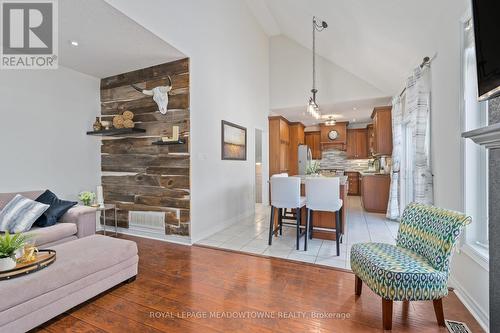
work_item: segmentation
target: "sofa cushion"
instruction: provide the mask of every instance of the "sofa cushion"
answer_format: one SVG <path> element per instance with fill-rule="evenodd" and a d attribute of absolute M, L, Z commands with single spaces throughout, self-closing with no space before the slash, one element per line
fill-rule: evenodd
<path fill-rule="evenodd" d="M 0 212 L 0 231 L 3 232 L 8 231 L 12 233 L 25 232 L 29 230 L 33 224 L 50 206 L 46 204 L 40 203 L 25 197 L 19 194 L 17 194 Z"/>
<path fill-rule="evenodd" d="M 0 210 L 2 210 L 4 206 L 8 203 L 18 194 L 20 194 L 25 197 L 34 200 L 38 197 L 44 192 L 42 191 L 24 191 L 26 192 L 0 193 Z"/>
<path fill-rule="evenodd" d="M 56 261 L 48 267 L 37 272 L 0 283 L 0 313 L 25 302 L 31 302 L 39 297 L 78 281 L 84 281 L 88 277 L 96 273 L 101 272 L 137 257 L 137 247 L 135 242 L 98 235 L 94 235 L 52 247 L 56 252 Z M 85 288 L 88 284 L 83 282 L 78 284 L 77 288 Z M 67 296 L 70 292 L 58 295 L 59 298 Z M 71 292 L 78 290 L 74 288 Z"/>
<path fill-rule="evenodd" d="M 32 235 L 35 242 L 35 245 L 39 247 L 45 244 L 54 242 L 59 240 L 65 238 L 75 235 L 77 232 L 77 226 L 73 223 L 59 223 L 49 227 L 42 228 L 38 227 L 34 227 L 28 232 L 25 234 Z"/>
<path fill-rule="evenodd" d="M 50 205 L 49 209 L 48 209 L 36 220 L 35 225 L 39 227 L 45 227 L 55 225 L 58 221 L 69 209 L 78 203 L 74 201 L 68 201 L 59 199 L 54 193 L 49 190 L 47 190 L 35 200 L 41 203 Z"/>

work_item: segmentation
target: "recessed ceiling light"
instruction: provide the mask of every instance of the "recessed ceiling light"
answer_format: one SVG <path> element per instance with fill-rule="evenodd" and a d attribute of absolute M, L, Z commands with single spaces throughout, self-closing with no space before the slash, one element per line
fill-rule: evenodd
<path fill-rule="evenodd" d="M 72 46 L 76 47 L 80 46 L 79 45 L 78 41 L 74 40 L 71 40 L 70 43 Z"/>
<path fill-rule="evenodd" d="M 353 110 L 356 111 L 358 109 L 355 107 L 353 107 Z"/>
<path fill-rule="evenodd" d="M 356 118 L 353 118 L 353 122 L 356 122 Z"/>

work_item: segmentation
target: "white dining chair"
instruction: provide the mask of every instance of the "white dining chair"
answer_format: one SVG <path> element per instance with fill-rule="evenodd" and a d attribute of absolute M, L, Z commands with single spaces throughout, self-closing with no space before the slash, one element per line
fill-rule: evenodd
<path fill-rule="evenodd" d="M 340 177 L 320 177 L 314 178 L 310 178 L 306 178 L 306 183 L 305 187 L 307 204 L 306 205 L 307 214 L 306 231 L 307 234 L 304 246 L 305 250 L 307 250 L 307 240 L 312 238 L 312 232 L 314 229 L 318 230 L 335 232 L 336 238 L 336 244 L 337 256 L 340 255 L 340 244 L 342 240 L 343 231 L 342 230 L 342 214 L 343 201 L 340 197 Z M 335 214 L 335 229 L 314 227 L 313 222 L 313 212 L 315 211 L 331 212 Z"/>
<path fill-rule="evenodd" d="M 306 202 L 305 197 L 301 197 L 300 193 L 301 179 L 298 177 L 280 177 L 273 176 L 270 181 L 271 183 L 271 212 L 269 232 L 269 240 L 268 244 L 272 246 L 272 238 L 274 233 L 278 231 L 281 236 L 283 224 L 296 227 L 296 248 L 299 249 L 299 245 L 300 237 L 307 234 L 306 229 L 303 233 L 300 231 L 301 227 L 301 210 L 305 205 Z M 287 223 L 283 222 L 283 209 L 296 209 L 296 219 L 295 223 Z M 274 228 L 275 209 L 278 209 L 278 225 L 277 229 Z"/>

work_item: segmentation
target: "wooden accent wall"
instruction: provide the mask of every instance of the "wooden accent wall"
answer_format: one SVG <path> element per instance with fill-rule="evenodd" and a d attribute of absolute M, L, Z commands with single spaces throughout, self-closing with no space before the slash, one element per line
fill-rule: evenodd
<path fill-rule="evenodd" d="M 118 223 L 120 227 L 129 228 L 128 211 L 152 211 L 165 213 L 165 234 L 189 235 L 190 211 L 190 172 L 189 135 L 190 128 L 189 101 L 189 59 L 180 60 L 122 74 L 107 78 L 101 80 L 101 112 L 103 119 L 107 120 L 126 110 L 134 111 L 136 127 L 146 129 L 145 133 L 124 137 L 103 139 L 101 148 L 102 180 L 105 202 L 118 204 Z M 167 74 L 172 78 L 173 88 L 169 97 L 168 110 L 167 115 L 162 115 L 152 97 L 144 95 L 133 89 L 130 85 L 135 84 L 142 88 L 150 89 L 168 83 Z M 186 142 L 185 144 L 156 146 L 151 144 L 164 136 L 171 136 L 173 125 L 179 126 L 181 135 Z M 112 215 L 107 222 L 111 225 Z"/>

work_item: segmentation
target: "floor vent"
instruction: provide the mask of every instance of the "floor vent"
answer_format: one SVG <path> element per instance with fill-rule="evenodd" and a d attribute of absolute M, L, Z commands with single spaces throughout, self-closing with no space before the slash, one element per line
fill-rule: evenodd
<path fill-rule="evenodd" d="M 471 333 L 471 332 L 465 323 L 456 321 L 449 320 L 445 320 L 446 326 L 449 332 L 454 333 Z"/>
<path fill-rule="evenodd" d="M 135 211 L 129 211 L 129 228 L 136 230 L 150 232 L 155 232 L 163 234 L 165 233 L 165 212 Z"/>

